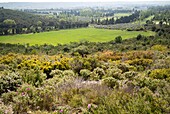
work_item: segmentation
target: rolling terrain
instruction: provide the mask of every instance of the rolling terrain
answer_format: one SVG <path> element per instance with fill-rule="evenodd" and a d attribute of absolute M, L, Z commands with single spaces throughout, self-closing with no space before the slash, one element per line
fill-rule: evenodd
<path fill-rule="evenodd" d="M 128 4 L 125 2 L 119 6 L 111 8 L 103 2 L 97 4 L 91 3 L 58 3 L 57 5 L 53 3 L 13 3 L 9 6 L 16 8 L 20 5 L 21 10 L 16 10 L 6 9 L 5 2 L 0 9 L 0 114 L 170 114 L 170 6 L 156 6 L 157 2 L 146 2 L 142 3 L 138 1 L 138 5 L 134 2 Z M 61 6 L 66 8 L 52 9 L 54 7 Z M 24 9 L 30 7 L 36 9 Z M 78 7 L 75 9 L 69 9 L 73 7 Z M 93 4 L 99 7 L 92 7 Z M 153 7 L 148 7 L 152 3 Z M 104 7 L 98 4 L 103 4 Z M 111 2 L 109 5 L 112 6 Z"/>

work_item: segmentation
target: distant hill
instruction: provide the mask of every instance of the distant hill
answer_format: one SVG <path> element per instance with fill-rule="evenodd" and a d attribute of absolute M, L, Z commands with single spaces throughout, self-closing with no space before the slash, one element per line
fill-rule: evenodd
<path fill-rule="evenodd" d="M 54 19 L 43 16 L 38 15 L 34 15 L 32 14 L 19 11 L 16 10 L 4 9 L 1 8 L 0 11 L 0 23 L 4 22 L 3 21 L 7 19 L 11 19 L 15 21 L 17 25 L 25 26 L 29 26 L 37 24 L 38 21 L 41 21 L 43 23 L 47 23 L 51 21 L 55 22 L 54 21 Z"/>
<path fill-rule="evenodd" d="M 166 5 L 170 4 L 170 1 L 166 0 L 168 1 L 161 0 L 163 1 L 148 1 L 150 0 L 143 2 L 138 1 L 136 2 L 120 2 L 122 1 L 118 2 L 82 2 L 84 3 L 80 2 L 44 2 L 46 3 L 41 2 L 37 2 L 33 3 L 29 2 L 14 2 L 4 3 L 0 3 L 0 7 L 2 7 L 10 9 L 43 9 L 60 8 L 74 8 L 91 7 L 110 7 L 110 8 L 122 6 L 126 7 L 139 6 L 143 5 L 146 6 L 153 6 L 162 5 Z"/>
<path fill-rule="evenodd" d="M 36 15 L 20 11 L 8 9 L 0 8 L 0 35 L 18 34 L 25 33 L 31 33 L 47 31 L 54 30 L 63 29 L 74 28 L 87 27 L 88 25 L 88 23 L 84 22 L 75 22 L 63 20 L 58 18 L 45 15 Z"/>

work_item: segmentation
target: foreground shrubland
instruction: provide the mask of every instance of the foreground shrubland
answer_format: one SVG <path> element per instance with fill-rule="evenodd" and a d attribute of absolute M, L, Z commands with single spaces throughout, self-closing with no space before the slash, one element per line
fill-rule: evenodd
<path fill-rule="evenodd" d="M 145 37 L 138 34 L 137 38 L 126 40 L 119 42 L 112 41 L 104 43 L 93 43 L 89 42 L 71 43 L 72 44 L 54 46 L 50 45 L 36 46 L 23 45 L 0 44 L 2 51 L 0 57 L 0 114 L 25 113 L 39 114 L 74 113 L 96 114 L 101 113 L 101 114 L 114 113 L 139 113 L 143 114 L 148 113 L 162 113 L 166 114 L 170 113 L 170 60 L 169 37 L 167 33 L 165 36 Z"/>
<path fill-rule="evenodd" d="M 1 55 L 0 60 L 0 81 L 1 87 L 0 91 L 1 95 L 0 107 L 0 113 L 31 113 L 35 114 L 58 113 L 127 113 L 170 113 L 170 75 L 170 62 L 169 49 L 157 50 L 165 46 L 155 45 L 150 50 L 144 51 L 139 51 L 117 52 L 109 50 L 101 52 L 98 52 L 92 55 L 90 54 L 83 56 L 78 54 L 74 55 L 63 54 L 50 56 L 48 55 L 27 55 L 10 53 L 6 55 Z"/>

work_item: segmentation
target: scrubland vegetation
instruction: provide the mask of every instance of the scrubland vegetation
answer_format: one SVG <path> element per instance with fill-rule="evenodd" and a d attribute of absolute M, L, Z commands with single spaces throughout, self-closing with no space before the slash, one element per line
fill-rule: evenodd
<path fill-rule="evenodd" d="M 105 43 L 96 43 L 86 42 L 74 43 L 57 46 L 48 45 L 36 46 L 25 46 L 14 44 L 1 44 L 0 70 L 1 74 L 0 82 L 1 84 L 1 112 L 7 111 L 9 113 L 39 113 L 92 113 L 167 113 L 170 111 L 169 106 L 170 104 L 169 99 L 170 94 L 169 89 L 170 85 L 170 68 L 169 37 L 162 36 L 160 37 L 151 38 L 138 35 L 137 38 L 124 40 L 120 43 L 113 41 Z"/>
<path fill-rule="evenodd" d="M 157 11 L 161 13 L 163 17 L 156 16 L 140 27 L 134 28 L 129 26 L 121 30 L 115 30 L 88 28 L 65 30 L 54 31 L 31 34 L 1 36 L 0 41 L 0 114 L 50 114 L 74 114 L 78 113 L 87 114 L 170 114 L 170 32 L 170 27 L 167 20 L 168 13 L 162 14 L 162 12 L 169 11 L 168 7 L 158 7 L 159 10 L 155 10 L 149 9 L 145 12 L 140 12 L 145 19 L 152 15 L 156 15 Z M 155 20 L 160 22 L 158 25 L 153 22 Z M 28 40 L 16 41 L 19 39 L 26 39 Z M 53 40 L 58 37 L 62 39 Z M 36 39 L 38 38 L 43 38 L 40 40 Z M 95 26 L 94 23 L 90 26 Z M 107 26 L 114 26 L 113 24 Z M 150 11 L 155 11 L 151 13 Z"/>
<path fill-rule="evenodd" d="M 37 45 L 42 45 L 46 43 L 49 44 L 56 45 L 60 44 L 64 44 L 72 42 L 88 41 L 95 42 L 105 42 L 113 40 L 118 36 L 121 34 L 122 38 L 124 39 L 136 37 L 139 34 L 147 36 L 152 36 L 156 33 L 149 31 L 146 32 L 142 31 L 133 31 L 129 32 L 125 30 L 126 31 L 118 30 L 110 30 L 104 29 L 86 28 L 82 28 L 80 29 L 75 29 L 63 30 L 48 32 L 33 34 L 12 35 L 10 36 L 0 36 L 0 42 L 3 43 L 22 44 L 26 44 L 28 43 L 32 45 L 39 44 Z"/>

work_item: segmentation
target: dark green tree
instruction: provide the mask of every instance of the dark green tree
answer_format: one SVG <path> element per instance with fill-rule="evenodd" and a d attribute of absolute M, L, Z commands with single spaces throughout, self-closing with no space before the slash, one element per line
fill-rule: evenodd
<path fill-rule="evenodd" d="M 117 43 L 121 43 L 122 41 L 122 37 L 121 36 L 117 36 L 115 39 L 116 44 Z"/>

